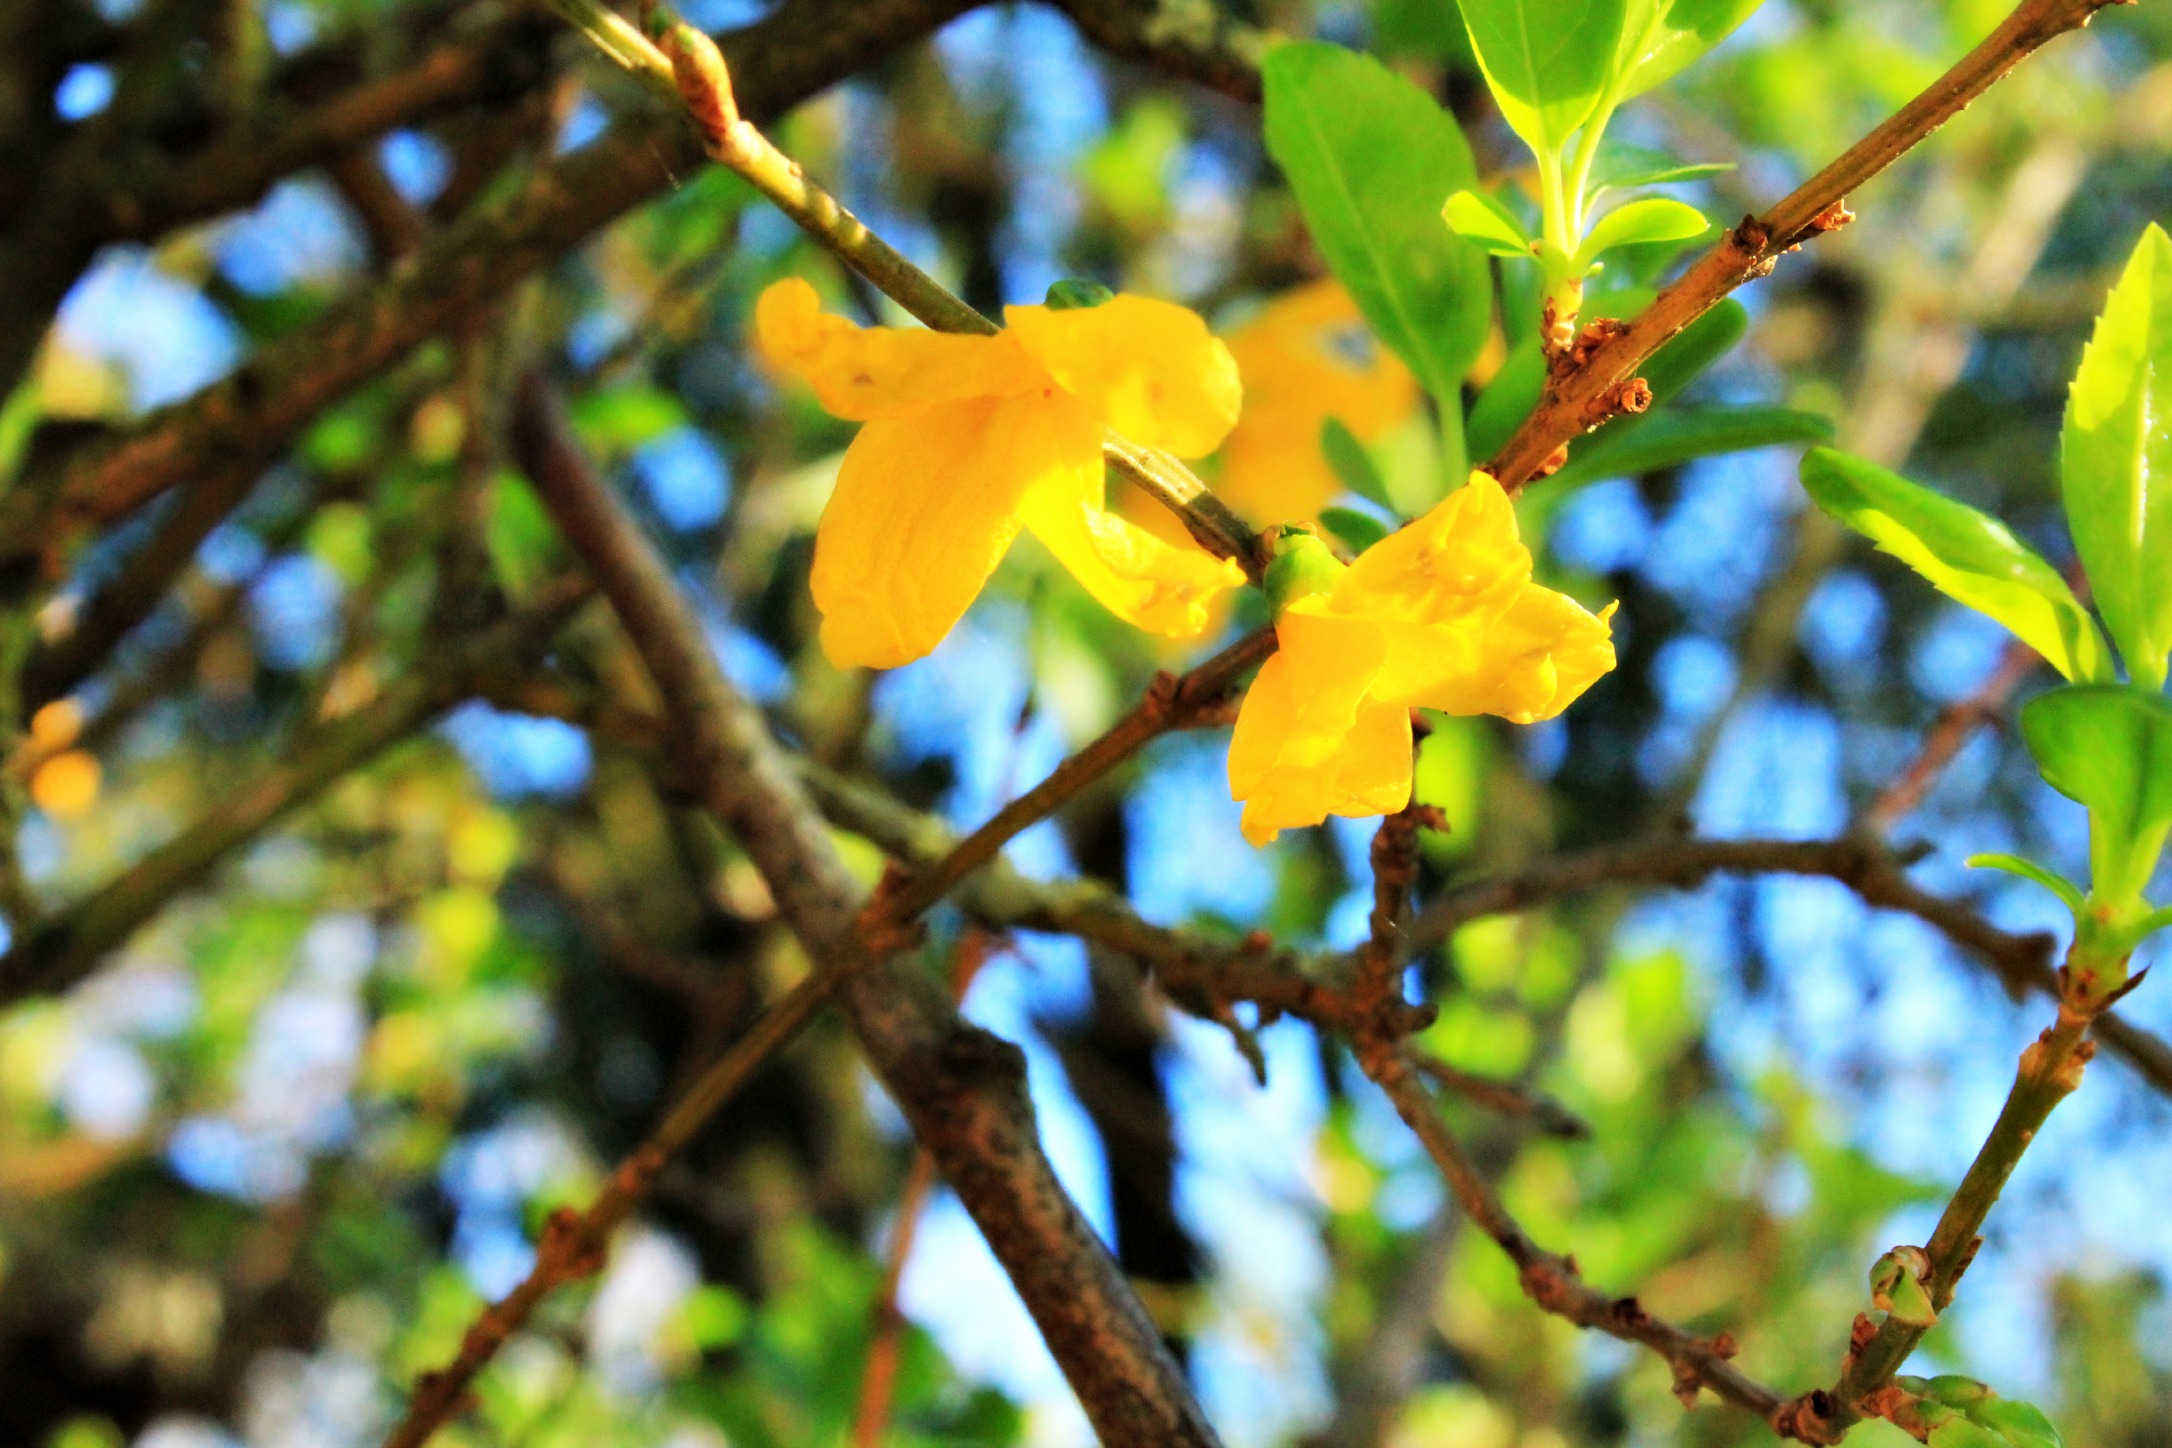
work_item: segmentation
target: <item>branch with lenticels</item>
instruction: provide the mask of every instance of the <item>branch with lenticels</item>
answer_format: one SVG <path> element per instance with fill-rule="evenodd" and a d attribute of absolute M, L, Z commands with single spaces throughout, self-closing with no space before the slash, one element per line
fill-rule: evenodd
<path fill-rule="evenodd" d="M 1631 321 L 1590 327 L 1569 355 L 1569 363 L 1550 380 L 1539 405 L 1485 468 L 1512 491 L 1560 467 L 1569 444 L 1613 415 L 1607 403 L 1657 349 L 1741 285 L 1770 274 L 1781 256 L 1853 219 L 1845 199 L 1937 130 L 2030 56 L 2057 37 L 2086 26 L 2100 9 L 2135 0 L 2024 0 L 2001 25 L 1914 100 L 1762 216 L 1748 217 Z"/>

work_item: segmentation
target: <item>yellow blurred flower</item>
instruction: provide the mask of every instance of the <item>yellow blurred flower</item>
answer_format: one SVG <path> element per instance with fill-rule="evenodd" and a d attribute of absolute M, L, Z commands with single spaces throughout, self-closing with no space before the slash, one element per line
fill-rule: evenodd
<path fill-rule="evenodd" d="M 931 652 L 971 604 L 1023 525 L 1103 604 L 1141 629 L 1174 637 L 1197 636 L 1209 622 L 1209 599 L 1245 581 L 1239 567 L 1194 548 L 1176 548 L 1106 510 L 1102 443 L 1107 427 L 1184 458 L 1211 453 L 1235 423 L 1241 400 L 1237 372 L 1228 351 L 1196 315 L 1180 307 L 1127 295 L 1086 308 L 1007 307 L 1006 330 L 992 338 L 859 326 L 821 312 L 816 292 L 793 277 L 770 286 L 757 303 L 757 335 L 768 361 L 808 382 L 830 413 L 866 423 L 848 450 L 818 530 L 812 580 L 825 652 L 840 666 L 896 667 Z"/>
<path fill-rule="evenodd" d="M 96 804 L 101 788 L 101 768 L 96 758 L 84 750 L 69 750 L 44 761 L 31 776 L 29 790 L 32 801 L 40 810 L 57 819 L 75 819 L 85 814 Z"/>
<path fill-rule="evenodd" d="M 1276 626 L 1280 649 L 1262 668 L 1240 708 L 1228 759 L 1232 795 L 1244 803 L 1243 830 L 1252 843 L 1265 844 L 1283 829 L 1318 824 L 1331 814 L 1357 817 L 1390 813 L 1408 804 L 1412 783 L 1411 707 L 1424 707 L 1455 715 L 1491 714 L 1522 724 L 1554 717 L 1615 665 L 1608 610 L 1595 616 L 1565 595 L 1532 583 L 1532 557 L 1520 541 L 1513 507 L 1498 482 L 1475 472 L 1467 486 L 1345 567 L 1313 539 L 1297 539 L 1311 570 L 1282 605 Z"/>
<path fill-rule="evenodd" d="M 1256 527 L 1289 521 L 1310 521 L 1343 487 L 1319 446 L 1322 426 L 1330 418 L 1339 419 L 1359 440 L 1370 443 L 1411 415 L 1418 405 L 1419 387 L 1409 369 L 1371 336 L 1352 298 L 1332 279 L 1310 283 L 1282 295 L 1227 339 L 1244 386 L 1245 408 L 1225 445 L 1217 494 Z"/>

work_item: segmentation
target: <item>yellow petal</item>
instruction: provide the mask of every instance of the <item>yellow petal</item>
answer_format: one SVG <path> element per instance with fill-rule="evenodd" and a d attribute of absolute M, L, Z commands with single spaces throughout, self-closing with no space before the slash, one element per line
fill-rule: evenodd
<path fill-rule="evenodd" d="M 1188 458 L 1203 456 L 1218 447 L 1238 418 L 1242 396 L 1236 366 L 1224 344 L 1211 335 L 1199 315 L 1177 305 L 1121 294 L 1098 307 L 1053 310 L 1042 305 L 1006 308 L 1007 335 L 1107 424 L 1134 441 Z"/>
<path fill-rule="evenodd" d="M 762 355 L 775 370 L 797 376 L 813 388 L 826 410 L 843 419 L 864 421 L 901 415 L 970 398 L 1013 395 L 1051 388 L 1053 380 L 1006 336 L 965 336 L 916 329 L 862 328 L 845 318 L 822 313 L 815 289 L 803 279 L 789 276 L 766 289 L 756 304 L 756 334 Z"/>
<path fill-rule="evenodd" d="M 1595 616 L 1566 595 L 1532 584 L 1503 612 L 1478 629 L 1463 630 L 1474 636 L 1467 647 L 1444 648 L 1439 636 L 1432 641 L 1436 650 L 1465 652 L 1465 666 L 1439 675 L 1408 695 L 1407 702 L 1459 715 L 1490 714 L 1521 724 L 1554 718 L 1616 664 L 1609 623 L 1614 606 Z M 1391 643 L 1391 651 L 1403 647 L 1401 640 Z M 1437 628 L 1436 636 L 1456 631 Z"/>
<path fill-rule="evenodd" d="M 1017 534 L 1019 501 L 1032 485 L 1054 473 L 1100 464 L 1100 430 L 1078 420 L 1075 408 L 1056 407 L 1039 396 L 971 399 L 867 424 L 849 448 L 819 527 L 811 581 L 815 601 L 824 616 L 821 637 L 826 654 L 840 666 L 896 667 L 930 653 L 968 608 Z"/>
<path fill-rule="evenodd" d="M 1282 649 L 1264 665 L 1243 702 L 1232 739 L 1229 768 L 1233 798 L 1244 802 L 1243 830 L 1254 845 L 1270 842 L 1281 829 L 1318 824 L 1331 814 L 1361 817 L 1392 812 L 1408 803 L 1411 785 L 1411 732 L 1407 707 L 1380 702 L 1367 694 L 1384 647 L 1376 629 L 1359 622 L 1291 612 L 1276 625 Z"/>
<path fill-rule="evenodd" d="M 1438 623 L 1505 608 L 1531 578 L 1532 556 L 1520 542 L 1514 507 L 1496 480 L 1476 471 L 1467 484 L 1417 520 L 1368 549 L 1351 567 L 1334 593 L 1335 611 L 1385 622 Z"/>
<path fill-rule="evenodd" d="M 1217 492 L 1240 514 L 1261 527 L 1280 521 L 1311 519 L 1343 486 L 1319 447 L 1320 430 L 1328 418 L 1337 418 L 1361 440 L 1372 441 L 1412 414 L 1419 398 L 1416 380 L 1400 360 L 1374 340 L 1345 289 L 1331 279 L 1305 285 L 1277 299 L 1227 339 L 1244 387 L 1244 412 L 1225 446 Z"/>
<path fill-rule="evenodd" d="M 1240 566 L 1197 547 L 1173 544 L 1105 508 L 1105 470 L 1099 450 L 1099 425 L 1080 403 L 1066 399 L 1063 404 L 1070 428 L 1083 429 L 1083 448 L 1076 467 L 1046 472 L 1020 502 L 1020 515 L 1025 525 L 1098 601 L 1119 617 L 1148 632 L 1176 638 L 1193 638 L 1207 629 L 1215 597 L 1246 582 Z"/>

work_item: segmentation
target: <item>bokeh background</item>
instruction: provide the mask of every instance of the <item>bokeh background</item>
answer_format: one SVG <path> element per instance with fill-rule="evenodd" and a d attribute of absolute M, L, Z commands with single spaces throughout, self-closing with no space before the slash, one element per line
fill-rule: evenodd
<path fill-rule="evenodd" d="M 0 1441 L 58 1448 L 345 1448 L 377 1441 L 413 1372 L 447 1358 L 472 1313 L 521 1277 L 545 1212 L 586 1197 L 699 1063 L 803 969 L 745 859 L 653 781 L 637 752 L 505 690 L 340 783 L 168 911 L 79 989 L 0 1014 Z M 1998 1109 L 2018 1050 L 2048 1017 L 1919 923 L 1870 910 L 1834 882 L 1773 879 L 1596 895 L 1467 928 L 1422 971 L 1443 1012 L 1425 1042 L 1454 1065 L 1539 1086 L 1590 1122 L 1589 1140 L 1554 1140 L 1474 1112 L 1458 1117 L 1534 1232 L 1606 1287 L 1743 1342 L 1745 1367 L 1791 1389 L 1830 1378 L 1878 1252 L 1922 1237 Z M 1136 969 L 1064 939 L 983 935 L 938 916 L 928 968 L 972 961 L 967 1013 L 1025 1048 L 1048 1151 L 1165 1326 L 1230 1443 L 1486 1448 L 1771 1441 L 1711 1402 L 1684 1418 L 1660 1364 L 1537 1315 L 1364 1078 L 1302 1024 L 1264 1029 L 1264 1086 L 1224 1031 L 1139 990 Z M 849 431 L 752 365 L 743 336 L 759 288 L 800 273 L 868 320 L 885 311 L 734 180 L 705 170 L 546 271 L 488 323 L 566 377 L 579 430 L 671 553 L 733 675 L 809 751 L 965 828 L 1038 778 L 1187 656 L 1119 628 L 1028 542 L 935 656 L 879 679 L 840 676 L 819 658 L 805 583 L 812 528 Z M 1428 846 L 1428 885 L 1686 822 L 1708 836 L 1834 837 L 1908 765 L 1928 724 L 2000 668 L 2005 636 L 1805 511 L 1790 450 L 1765 450 L 1547 492 L 1530 520 L 1553 583 L 1620 606 L 1621 667 L 1556 724 L 1450 721 L 1426 741 L 1418 779 L 1454 829 Z M 2063 389 L 2109 282 L 2146 221 L 2172 216 L 2172 9 L 2148 0 L 2064 39 L 1852 203 L 1860 220 L 1747 290 L 1748 339 L 1697 385 L 1707 400 L 1820 411 L 1846 446 L 1997 512 L 2059 563 L 2072 558 L 2053 483 Z M 597 1287 L 567 1293 L 509 1350 L 448 1445 L 803 1445 L 842 1442 L 857 1394 L 912 1146 L 841 1029 L 826 1022 L 762 1075 L 667 1177 Z M 880 232 L 986 309 L 1076 275 L 1192 305 L 1227 332 L 1321 270 L 1248 105 L 1098 54 L 1054 8 L 988 5 L 795 112 L 775 134 Z M 20 858 L 39 898 L 69 900 L 199 815 L 418 623 L 428 560 L 402 540 L 463 464 L 462 353 L 433 344 L 327 414 L 202 548 L 182 587 L 86 692 L 110 720 L 94 808 L 24 821 Z M 2172 1103 L 2108 1059 L 2031 1150 L 1925 1363 L 2043 1403 L 2078 1448 L 2172 1446 Z M 114 421 L 190 394 L 382 268 L 382 242 L 347 187 L 312 171 L 284 179 L 252 209 L 99 254 L 0 422 L 2 457 L 41 419 Z M 1997 0 L 1772 0 L 1714 56 L 1617 123 L 1635 143 L 1736 169 L 1679 190 L 1723 218 L 1769 203 L 1908 97 L 2005 13 Z M 1368 823 L 1243 843 L 1223 775 L 1226 730 L 1173 738 L 1010 851 L 1025 872 L 1112 881 L 1152 920 L 1343 947 L 1365 934 Z M 1079 1410 L 964 1212 L 938 1189 L 925 1208 L 897 1293 L 908 1331 L 892 1442 L 1087 1443 Z M 2012 929 L 2060 929 L 2048 895 L 1961 867 L 1967 853 L 2019 849 L 2085 871 L 2085 824 L 1994 722 L 1893 832 L 1931 848 L 1913 874 Z M 653 104 L 568 35 L 542 29 L 549 78 L 516 108 L 384 136 L 375 159 L 412 207 L 437 201 L 477 125 L 529 126 L 539 167 Z M 1454 0 L 1261 1 L 1251 19 L 1377 52 L 1452 105 L 1490 176 L 1524 164 L 1459 45 Z M 255 8 L 275 57 L 349 40 L 389 68 L 469 6 L 272 0 Z M 491 564 L 516 588 L 563 557 L 515 477 L 491 494 Z M 644 698 L 638 666 L 594 620 L 584 666 L 607 697 Z M 49 104 L 85 122 L 112 101 L 112 64 L 68 69 Z M 86 596 L 149 523 L 92 551 L 61 596 Z M 1383 467 L 1424 467 L 1424 420 L 1376 440 Z M 712 30 L 758 19 L 752 0 L 703 0 L 686 13 Z M 2172 994 L 2153 981 L 2123 1011 L 2172 1033 Z"/>

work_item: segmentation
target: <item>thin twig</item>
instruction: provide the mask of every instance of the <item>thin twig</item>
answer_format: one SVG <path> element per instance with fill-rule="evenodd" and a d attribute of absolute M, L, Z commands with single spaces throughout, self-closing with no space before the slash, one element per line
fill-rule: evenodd
<path fill-rule="evenodd" d="M 1100 736 L 1061 763 L 1044 781 L 1018 796 L 936 862 L 914 872 L 890 902 L 899 919 L 913 919 L 948 894 L 957 883 L 995 857 L 1008 842 L 1024 830 L 1045 819 L 1161 735 L 1218 720 L 1244 677 L 1273 651 L 1273 630 L 1263 628 L 1246 636 L 1180 677 L 1157 673 L 1139 703 Z"/>
<path fill-rule="evenodd" d="M 1858 827 L 1876 837 L 1888 837 L 1897 823 L 1915 811 L 1950 764 L 1981 729 L 2001 718 L 2020 688 L 2042 663 L 2040 655 L 2018 639 L 2008 641 L 1992 674 L 1975 693 L 1947 707 L 1930 726 L 1915 758 L 1873 800 L 1860 817 Z"/>
<path fill-rule="evenodd" d="M 1877 842 L 1856 837 L 1830 841 L 1704 840 L 1658 841 L 1611 846 L 1537 862 L 1521 871 L 1467 882 L 1443 892 L 1421 912 L 1406 934 L 1412 952 L 1434 949 L 1465 924 L 1494 915 L 1516 913 L 1551 900 L 1616 885 L 1655 884 L 1693 890 L 1718 874 L 1793 874 L 1834 879 L 1870 905 L 1916 916 L 1991 969 L 2016 998 L 2033 991 L 2057 998 L 2059 986 L 2050 964 L 2055 943 L 2047 934 L 2014 934 L 1996 928 L 1968 905 L 1924 891 L 1903 874 L 1903 862 Z M 2172 1044 L 2107 1012 L 2096 1021 L 2096 1035 L 2158 1090 L 2172 1096 Z"/>
<path fill-rule="evenodd" d="M 1461 1070 L 1437 1058 L 1413 1049 L 1409 1054 L 1413 1066 L 1443 1091 L 1467 1100 L 1499 1115 L 1530 1122 L 1546 1135 L 1565 1140 L 1588 1140 L 1592 1134 L 1589 1124 L 1552 1097 L 1531 1088 Z"/>
<path fill-rule="evenodd" d="M 1776 1426 L 1810 1443 L 1838 1443 L 1850 1425 L 1877 1412 L 1876 1398 L 1953 1299 L 1959 1282 L 1981 1246 L 1980 1230 L 2019 1162 L 2057 1105 L 2077 1089 L 2096 1047 L 2089 1030 L 2125 988 L 2110 987 L 2071 957 L 2060 975 L 2061 997 L 2057 1019 L 2023 1053 L 2009 1095 L 1987 1138 L 1949 1200 L 1929 1241 L 1920 1249 L 1921 1283 L 1929 1295 L 1930 1321 L 1906 1320 L 1896 1311 L 1866 1334 L 1867 1320 L 1860 1317 L 1840 1379 L 1830 1391 L 1814 1391 L 1790 1403 Z"/>
<path fill-rule="evenodd" d="M 641 1147 L 628 1156 L 613 1173 L 603 1192 L 584 1212 L 562 1207 L 548 1219 L 537 1245 L 535 1264 L 526 1278 L 505 1297 L 487 1308 L 469 1328 L 452 1363 L 418 1378 L 406 1411 L 385 1442 L 385 1448 L 422 1448 L 436 1430 L 462 1410 L 474 1379 L 547 1296 L 563 1285 L 594 1275 L 603 1267 L 612 1235 L 649 1191 L 656 1176 L 730 1097 L 811 1019 L 840 981 L 836 972 L 812 972 L 760 1016 L 746 1035 L 700 1077 Z"/>
<path fill-rule="evenodd" d="M 1736 1350 L 1729 1334 L 1706 1339 L 1647 1313 L 1634 1297 L 1612 1298 L 1583 1282 L 1574 1260 L 1542 1250 L 1507 1211 L 1495 1190 L 1467 1155 L 1404 1051 L 1378 1038 L 1360 1045 L 1358 1058 L 1369 1076 L 1380 1086 L 1418 1137 L 1470 1219 L 1500 1246 L 1517 1268 L 1523 1292 L 1540 1308 L 1582 1326 L 1653 1349 L 1672 1366 L 1676 1396 L 1692 1406 L 1700 1388 L 1707 1390 L 1771 1423 L 1787 1402 L 1776 1391 L 1736 1370 L 1729 1362 Z"/>
<path fill-rule="evenodd" d="M 1419 867 L 1417 842 L 1420 825 L 1441 829 L 1446 825 L 1438 810 L 1415 803 L 1382 818 L 1370 850 L 1374 892 L 1369 938 L 1357 951 L 1351 986 L 1352 1007 L 1360 1020 L 1376 1019 L 1387 1005 L 1402 1001 L 1402 970 L 1409 957 L 1403 938 L 1409 923 L 1412 893 Z"/>
<path fill-rule="evenodd" d="M 1772 271 L 1780 256 L 1851 219 L 1845 198 L 1920 143 L 2046 43 L 2087 24 L 2101 8 L 2134 0 L 2024 0 L 2002 24 L 1924 92 L 1761 217 L 1747 218 L 1627 325 L 1593 333 L 1574 364 L 1551 380 L 1540 405 L 1485 468 L 1512 490 L 1545 473 L 1566 445 L 1613 415 L 1608 403 L 1658 348 L 1735 289 Z"/>

